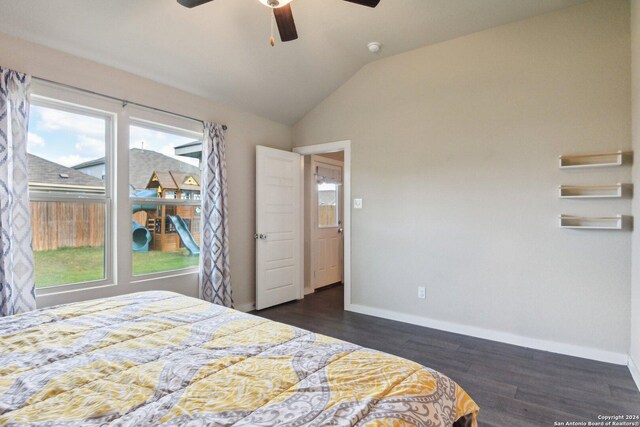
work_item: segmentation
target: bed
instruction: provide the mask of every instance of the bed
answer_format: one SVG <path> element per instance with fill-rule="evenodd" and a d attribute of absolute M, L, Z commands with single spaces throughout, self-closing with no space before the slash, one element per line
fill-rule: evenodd
<path fill-rule="evenodd" d="M 304 425 L 323 426 L 476 426 L 477 405 L 455 382 L 441 374 L 410 361 L 304 330 L 169 292 L 145 292 L 104 299 L 64 305 L 0 319 L 0 425 L 85 426 L 300 426 Z"/>

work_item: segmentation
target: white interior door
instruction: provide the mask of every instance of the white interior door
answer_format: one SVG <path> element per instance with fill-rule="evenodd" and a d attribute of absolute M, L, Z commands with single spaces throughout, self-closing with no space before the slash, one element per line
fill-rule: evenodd
<path fill-rule="evenodd" d="M 302 169 L 301 156 L 295 153 L 258 146 L 256 153 L 256 309 L 260 310 L 275 305 L 297 299 L 303 298 L 302 219 Z"/>
<path fill-rule="evenodd" d="M 315 196 L 313 200 L 314 218 L 312 237 L 312 264 L 314 269 L 312 278 L 314 289 L 343 281 L 343 238 L 342 213 L 342 187 L 341 183 L 342 169 L 341 162 L 318 161 L 315 157 L 312 162 L 313 170 L 318 171 L 323 170 L 332 175 L 335 182 L 314 182 Z M 318 173 L 316 172 L 314 177 L 318 178 Z"/>

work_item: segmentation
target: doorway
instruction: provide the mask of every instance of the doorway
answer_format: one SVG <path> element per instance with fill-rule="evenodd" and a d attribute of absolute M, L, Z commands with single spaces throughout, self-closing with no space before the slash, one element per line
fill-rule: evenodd
<path fill-rule="evenodd" d="M 305 294 L 313 292 L 330 286 L 343 285 L 344 243 L 343 214 L 344 210 L 343 189 L 344 151 L 331 153 L 310 155 L 304 156 L 304 188 L 305 194 L 304 198 L 305 212 L 304 216 L 305 232 Z"/>
<path fill-rule="evenodd" d="M 294 152 L 302 155 L 304 160 L 304 200 L 304 295 L 342 284 L 344 295 L 344 308 L 348 309 L 350 302 L 350 256 L 351 252 L 350 229 L 351 212 L 350 207 L 350 180 L 351 146 L 350 140 L 339 142 L 294 148 Z"/>

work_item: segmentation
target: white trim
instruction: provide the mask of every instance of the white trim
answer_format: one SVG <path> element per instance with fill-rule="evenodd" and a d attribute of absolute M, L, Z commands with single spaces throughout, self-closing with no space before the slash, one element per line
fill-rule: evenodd
<path fill-rule="evenodd" d="M 628 354 L 614 352 L 588 347 L 559 343 L 551 341 L 527 337 L 509 333 L 449 322 L 403 313 L 360 305 L 345 305 L 345 310 L 402 322 L 440 330 L 480 338 L 539 350 L 588 359 L 621 365 L 629 365 L 629 358 Z"/>
<path fill-rule="evenodd" d="M 31 107 L 38 107 L 52 109 L 68 113 L 104 120 L 104 136 L 105 150 L 104 155 L 106 180 L 101 194 L 83 194 L 67 192 L 61 194 L 56 192 L 44 193 L 35 191 L 30 196 L 30 201 L 82 203 L 103 204 L 105 210 L 104 249 L 104 278 L 97 280 L 63 284 L 38 288 L 35 289 L 37 303 L 48 296 L 63 293 L 108 287 L 116 283 L 116 250 L 113 243 L 116 231 L 115 190 L 116 177 L 115 158 L 117 140 L 118 113 L 117 104 L 107 102 L 103 102 L 85 94 L 77 94 L 64 89 L 57 93 L 56 89 L 48 85 L 34 84 L 31 96 Z"/>
<path fill-rule="evenodd" d="M 322 227 L 318 227 L 318 189 L 316 177 L 316 170 L 319 164 L 323 164 L 340 169 L 340 176 L 343 176 L 344 165 L 344 161 L 332 159 L 318 155 L 311 155 L 310 163 L 311 169 L 311 180 L 308 190 L 308 198 L 311 216 L 308 226 L 310 244 L 309 257 L 310 279 L 310 284 L 313 291 L 322 287 L 339 281 L 334 281 L 318 285 L 316 275 L 315 276 L 317 259 L 316 240 L 318 237 L 318 229 L 327 228 L 332 228 L 336 230 L 343 226 L 346 201 L 344 194 L 344 188 L 338 188 L 338 194 L 339 198 L 338 205 L 338 219 L 342 222 L 334 226 Z M 340 281 L 344 281 L 344 254 L 341 261 L 342 263 L 342 270 L 340 273 Z M 341 246 L 344 248 L 344 241 Z M 307 213 L 303 211 L 303 216 Z"/>
<path fill-rule="evenodd" d="M 172 124 L 159 123 L 157 120 L 158 116 L 153 111 L 150 115 L 148 110 L 143 113 L 140 113 L 140 109 L 136 110 L 136 107 L 126 106 L 126 108 L 133 109 L 129 113 L 129 126 L 133 126 L 153 131 L 165 133 L 194 140 L 192 142 L 199 141 L 201 149 L 202 145 L 203 133 L 201 130 L 203 125 L 199 123 L 194 126 L 191 125 L 188 120 L 184 119 L 170 120 L 172 119 L 165 120 L 173 122 Z M 184 120 L 184 127 L 178 127 L 178 121 L 181 125 Z M 140 118 L 138 117 L 142 115 L 143 115 L 152 119 Z M 197 130 L 190 130 L 192 129 L 199 129 Z"/>
<path fill-rule="evenodd" d="M 246 313 L 249 312 L 254 311 L 255 309 L 255 303 L 253 302 L 249 302 L 251 303 L 242 304 L 235 307 L 235 310 Z"/>
<path fill-rule="evenodd" d="M 343 266 L 344 270 L 343 274 L 344 292 L 344 306 L 346 310 L 351 304 L 351 141 L 348 140 L 334 142 L 293 148 L 293 152 L 297 153 L 303 156 L 307 155 L 324 154 L 334 152 L 344 152 L 343 169 L 343 195 L 344 205 L 343 218 L 344 240 L 344 261 Z M 302 249 L 303 258 L 304 260 L 304 249 Z"/>
<path fill-rule="evenodd" d="M 305 194 L 305 189 L 304 182 L 305 184 L 304 171 L 304 156 L 299 155 L 299 163 L 300 167 L 299 176 L 299 219 L 298 217 L 299 222 L 298 226 L 299 240 L 298 250 L 300 255 L 299 266 L 299 286 L 298 299 L 300 300 L 304 299 L 305 281 L 305 235 L 304 231 L 305 219 L 305 202 L 304 198 Z"/>
<path fill-rule="evenodd" d="M 634 380 L 639 391 L 640 391 L 640 371 L 638 367 L 633 361 L 634 360 L 630 357 L 629 356 L 628 367 L 632 377 Z"/>

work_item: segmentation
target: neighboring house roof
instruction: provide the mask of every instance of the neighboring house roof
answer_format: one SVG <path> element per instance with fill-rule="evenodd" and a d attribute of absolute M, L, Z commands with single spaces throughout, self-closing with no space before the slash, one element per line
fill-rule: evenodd
<path fill-rule="evenodd" d="M 188 157 L 200 159 L 202 158 L 202 141 L 196 141 L 198 140 L 174 147 L 174 151 L 176 155 L 184 157 Z"/>
<path fill-rule="evenodd" d="M 81 169 L 85 168 L 99 165 L 103 165 L 105 162 L 105 158 L 103 157 L 101 158 L 89 161 L 73 166 L 74 169 Z"/>
<path fill-rule="evenodd" d="M 154 171 L 145 188 L 155 188 L 160 187 L 164 190 L 179 190 L 200 191 L 200 186 L 198 180 L 199 178 L 191 174 L 172 171 L 166 172 L 162 172 Z"/>
<path fill-rule="evenodd" d="M 29 183 L 32 188 L 50 189 L 57 189 L 62 191 L 64 189 L 72 190 L 74 189 L 81 190 L 89 188 L 96 189 L 104 189 L 104 183 L 102 180 L 65 166 L 55 163 L 32 154 L 28 154 L 28 165 Z"/>
<path fill-rule="evenodd" d="M 192 165 L 173 158 L 152 150 L 145 150 L 133 147 L 130 151 L 130 184 L 136 189 L 145 189 L 154 171 L 168 171 L 184 173 L 192 176 L 200 183 L 200 171 L 198 167 Z M 74 166 L 73 169 L 80 170 L 105 163 L 105 159 L 101 158 Z"/>
<path fill-rule="evenodd" d="M 187 143 L 174 147 L 174 149 L 184 148 L 189 147 L 197 146 L 201 146 L 202 142 L 203 141 L 196 140 L 188 143 Z"/>

